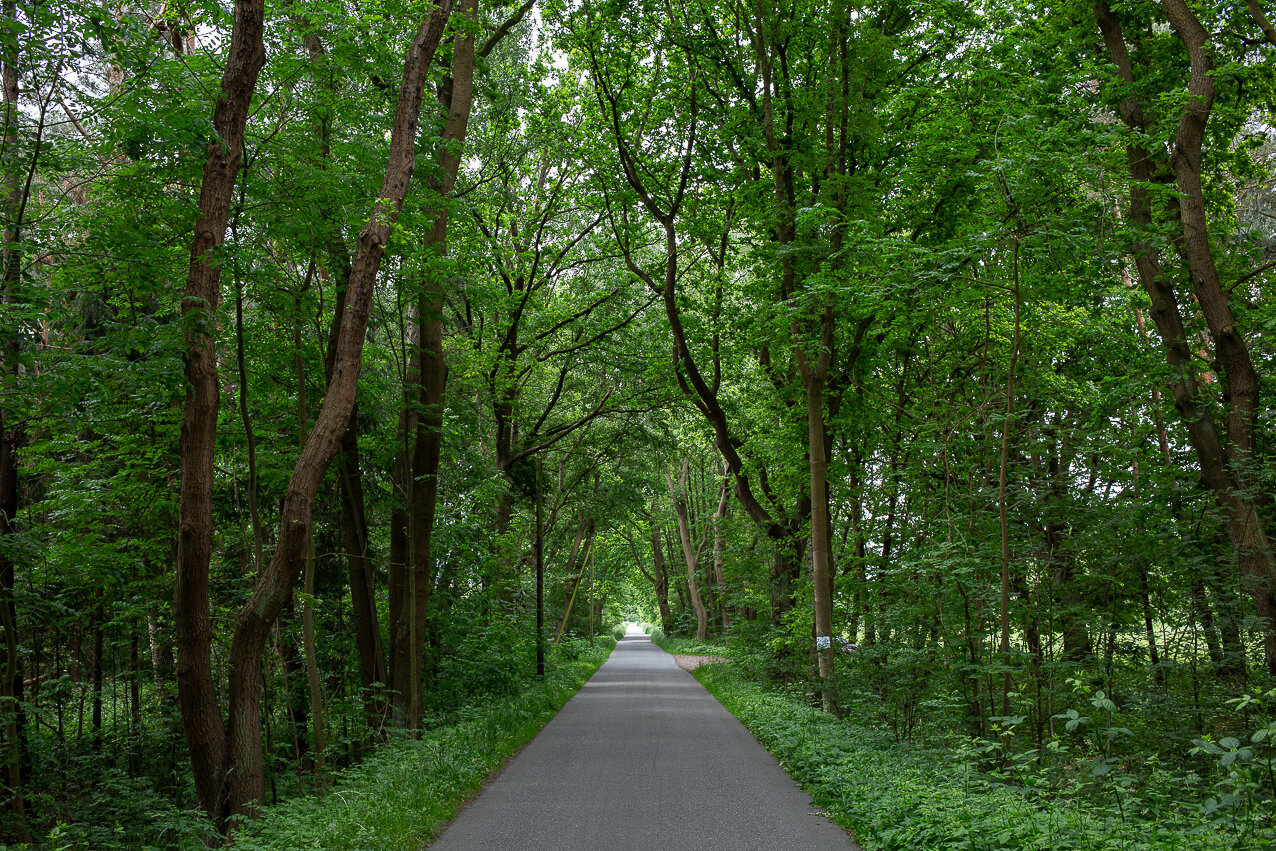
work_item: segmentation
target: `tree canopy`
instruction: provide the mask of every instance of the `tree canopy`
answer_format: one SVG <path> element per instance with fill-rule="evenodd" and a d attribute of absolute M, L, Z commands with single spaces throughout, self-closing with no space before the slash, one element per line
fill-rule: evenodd
<path fill-rule="evenodd" d="M 991 772 L 1033 760 L 1092 766 L 1156 755 L 1210 813 L 1274 796 L 1261 751 L 1240 739 L 1276 710 L 1276 193 L 1276 31 L 1259 2 L 790 2 L 768 6 L 709 0 L 104 3 L 1 3 L 0 556 L 2 842 L 36 843 L 53 832 L 89 847 L 141 847 L 165 818 L 208 840 L 283 797 L 314 791 L 394 735 L 417 736 L 544 673 L 544 651 L 629 620 L 730 649 L 734 664 L 837 715 L 920 743 L 984 742 Z M 1069 739 L 1099 698 L 1108 733 Z M 104 819 L 98 789 L 131 796 L 133 810 Z"/>

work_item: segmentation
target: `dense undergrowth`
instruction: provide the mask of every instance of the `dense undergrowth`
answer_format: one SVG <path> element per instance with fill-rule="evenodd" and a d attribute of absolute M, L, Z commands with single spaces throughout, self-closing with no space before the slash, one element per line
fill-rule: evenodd
<path fill-rule="evenodd" d="M 602 636 L 591 646 L 582 639 L 568 638 L 553 649 L 545 680 L 529 686 L 517 695 L 470 708 L 453 724 L 432 730 L 418 740 L 396 740 L 381 748 L 375 756 L 340 775 L 332 789 L 322 796 L 300 797 L 266 810 L 263 817 L 241 828 L 231 846 L 236 851 L 283 851 L 287 849 L 324 849 L 328 851 L 400 851 L 424 847 L 457 812 L 460 805 L 477 791 L 487 776 L 533 737 L 594 672 L 615 646 L 615 637 Z"/>
<path fill-rule="evenodd" d="M 1255 716 L 1249 736 L 1197 739 L 1190 757 L 1210 767 L 1208 771 L 1181 770 L 1150 757 L 1116 756 L 1113 750 L 1094 752 L 1078 746 L 1072 735 L 1085 726 L 1102 727 L 1099 738 L 1131 735 L 1127 729 L 1106 724 L 1117 709 L 1101 691 L 1090 695 L 1092 718 L 1075 711 L 1060 714 L 1058 734 L 1037 750 L 1015 740 L 1015 717 L 1002 720 L 1000 741 L 954 737 L 922 747 L 899 741 L 888 726 L 868 727 L 854 714 L 841 720 L 814 708 L 801 689 L 769 687 L 748 676 L 751 666 L 738 652 L 734 664 L 702 666 L 694 674 L 765 746 L 837 822 L 850 830 L 865 849 L 966 849 L 988 851 L 1031 849 L 1264 849 L 1276 846 L 1276 815 L 1270 796 L 1272 720 Z M 669 652 L 732 655 L 727 647 L 668 637 L 654 629 L 652 638 Z"/>

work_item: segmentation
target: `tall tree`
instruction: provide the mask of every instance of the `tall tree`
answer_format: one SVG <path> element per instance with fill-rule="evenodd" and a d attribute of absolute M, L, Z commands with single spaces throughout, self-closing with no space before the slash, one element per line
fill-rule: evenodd
<path fill-rule="evenodd" d="M 237 0 L 234 6 L 234 25 L 213 121 L 214 136 L 207 142 L 198 213 L 182 307 L 185 335 L 185 373 L 188 384 L 181 428 L 181 484 L 173 616 L 177 627 L 177 671 L 179 703 L 200 806 L 213 818 L 224 817 L 226 800 L 221 771 L 227 753 L 211 662 L 212 625 L 209 607 L 209 574 L 212 540 L 212 501 L 217 421 L 220 393 L 215 343 L 222 263 L 217 254 L 224 242 L 232 196 L 242 160 L 245 127 L 259 72 L 265 61 L 263 0 Z"/>
<path fill-rule="evenodd" d="M 1227 533 L 1257 613 L 1264 623 L 1264 653 L 1269 674 L 1276 676 L 1276 559 L 1269 536 L 1269 506 L 1259 490 L 1258 419 L 1261 412 L 1260 387 L 1245 329 L 1235 311 L 1236 282 L 1226 286 L 1216 258 L 1217 240 L 1212 238 L 1205 190 L 1210 164 L 1206 133 L 1219 102 L 1220 45 L 1185 1 L 1167 0 L 1161 4 L 1162 20 L 1169 26 L 1164 34 L 1129 27 L 1108 2 L 1095 2 L 1094 13 L 1119 86 L 1112 95 L 1130 135 L 1126 148 L 1130 184 L 1128 218 L 1135 230 L 1132 254 L 1140 283 L 1151 300 L 1151 313 L 1171 372 L 1170 391 L 1195 451 L 1202 480 L 1226 516 Z M 1227 390 L 1216 408 L 1204 398 L 1183 303 L 1195 302 L 1205 322 L 1211 357 Z M 1166 79 L 1162 67 L 1148 65 L 1150 42 L 1167 42 L 1172 34 L 1178 52 L 1187 59 L 1186 78 Z M 1172 228 L 1171 243 L 1184 270 L 1187 290 L 1178 285 L 1151 233 L 1157 227 Z M 1235 135 L 1246 111 L 1244 103 L 1226 103 L 1228 115 L 1214 118 L 1227 139 Z M 1186 92 L 1177 113 L 1161 114 L 1162 106 L 1148 102 L 1153 92 Z M 1165 120 L 1174 123 L 1173 135 L 1163 145 L 1149 143 Z M 1172 179 L 1179 195 L 1162 201 L 1155 185 Z M 1127 43 L 1132 31 L 1139 42 L 1133 53 Z"/>

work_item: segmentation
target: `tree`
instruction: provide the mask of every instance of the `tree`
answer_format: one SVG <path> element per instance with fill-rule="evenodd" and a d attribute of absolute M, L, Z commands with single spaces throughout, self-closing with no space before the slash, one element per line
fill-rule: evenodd
<path fill-rule="evenodd" d="M 379 198 L 360 237 L 346 290 L 343 322 L 336 347 L 329 392 L 297 460 L 282 509 L 278 545 L 269 563 L 257 579 L 253 596 L 237 617 L 230 655 L 229 716 L 224 732 L 212 683 L 208 654 L 207 581 L 208 523 L 180 520 L 190 559 L 204 562 L 204 570 L 179 579 L 175 612 L 179 625 L 179 685 L 182 689 L 183 718 L 202 807 L 224 828 L 232 815 L 251 814 L 265 797 L 258 695 L 262 654 L 270 629 L 289 597 L 303 566 L 313 498 L 337 450 L 352 410 L 375 279 L 392 227 L 405 198 L 415 163 L 415 141 L 426 79 L 451 8 L 446 0 L 425 17 L 407 54 L 390 143 L 390 161 Z M 201 506 L 208 504 L 211 482 L 197 472 L 211 469 L 211 425 L 215 428 L 216 378 L 207 326 L 201 337 L 188 343 L 188 377 L 196 394 L 205 391 L 200 404 L 188 400 L 183 448 L 183 510 L 203 516 Z M 251 45 L 231 52 L 225 87 L 227 101 L 237 98 L 220 136 L 240 144 L 253 81 L 242 76 L 246 67 L 254 76 L 262 60 L 241 58 L 239 51 L 260 50 L 260 6 L 241 11 L 248 31 L 231 43 Z M 226 176 L 225 154 L 210 146 L 207 219 L 195 232 L 211 239 L 222 234 L 231 189 L 222 185 Z M 193 251 L 191 288 L 203 287 L 188 298 L 187 312 L 197 310 L 196 303 L 216 305 L 218 276 L 200 251 Z M 179 548 L 179 574 L 189 563 Z M 207 467 L 197 464 L 197 458 L 208 458 Z"/>
<path fill-rule="evenodd" d="M 1138 35 L 1140 52 L 1130 53 L 1126 25 L 1107 3 L 1096 3 L 1094 9 L 1102 38 L 1116 75 L 1115 98 L 1121 118 L 1131 134 L 1126 146 L 1130 186 L 1128 218 L 1134 228 L 1132 252 L 1139 281 L 1151 300 L 1151 311 L 1172 375 L 1169 383 L 1174 404 L 1186 426 L 1197 457 L 1201 478 L 1227 517 L 1227 533 L 1259 617 L 1266 623 L 1264 651 L 1269 674 L 1276 676 L 1276 564 L 1268 534 L 1265 499 L 1256 495 L 1258 417 L 1261 411 L 1259 382 L 1244 329 L 1233 309 L 1235 287 L 1251 276 L 1245 275 L 1226 287 L 1216 258 L 1205 194 L 1207 181 L 1206 138 L 1212 116 L 1229 140 L 1248 117 L 1247 103 L 1221 97 L 1216 79 L 1224 43 L 1219 45 L 1187 3 L 1168 0 L 1160 8 L 1170 30 L 1163 34 Z M 1226 390 L 1217 408 L 1207 401 L 1193 362 L 1192 341 L 1183 312 L 1184 295 L 1174 280 L 1150 231 L 1160 225 L 1174 229 L 1171 241 L 1209 334 L 1210 360 Z M 1162 50 L 1172 31 L 1177 49 L 1188 57 L 1187 78 L 1166 76 L 1162 67 L 1149 68 L 1144 57 L 1154 44 Z M 1187 91 L 1188 98 L 1175 114 L 1161 115 L 1160 107 L 1144 106 L 1149 93 L 1157 91 Z M 1175 123 L 1173 138 L 1163 152 L 1139 138 L 1153 135 L 1167 121 Z M 1166 198 L 1156 186 L 1172 179 L 1179 195 Z"/>

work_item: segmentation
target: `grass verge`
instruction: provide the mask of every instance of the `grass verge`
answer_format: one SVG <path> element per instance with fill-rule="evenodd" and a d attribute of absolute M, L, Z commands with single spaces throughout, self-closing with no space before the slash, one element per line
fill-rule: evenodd
<path fill-rule="evenodd" d="M 323 849 L 330 851 L 401 851 L 425 847 L 457 813 L 461 805 L 479 789 L 487 776 L 532 739 L 605 660 L 616 642 L 601 636 L 592 650 L 587 648 L 574 659 L 558 659 L 544 681 L 535 683 L 515 697 L 480 707 L 463 721 L 427 732 L 420 740 L 398 740 L 385 744 L 375 756 L 338 776 L 336 785 L 321 797 L 296 798 L 266 810 L 261 818 L 243 826 L 230 846 L 235 851 L 292 851 L 296 849 Z"/>
<path fill-rule="evenodd" d="M 1131 851 L 1138 849 L 1252 849 L 1272 847 L 1265 838 L 1204 821 L 1197 806 L 1165 800 L 1150 808 L 1141 805 L 1134 790 L 1113 789 L 1112 795 L 1126 796 L 1122 815 L 1077 799 L 1048 798 L 1027 788 L 995 784 L 958 758 L 951 759 L 905 748 L 884 735 L 864 729 L 745 680 L 725 665 L 713 665 L 700 668 L 694 674 L 759 740 L 812 797 L 868 851 L 883 849 L 966 849 L 982 851 L 1058 850 Z"/>
<path fill-rule="evenodd" d="M 659 647 L 669 653 L 674 654 L 724 656 L 728 653 L 726 645 L 698 642 L 692 638 L 673 636 L 666 635 L 659 627 L 652 627 L 650 633 L 650 640 Z"/>

